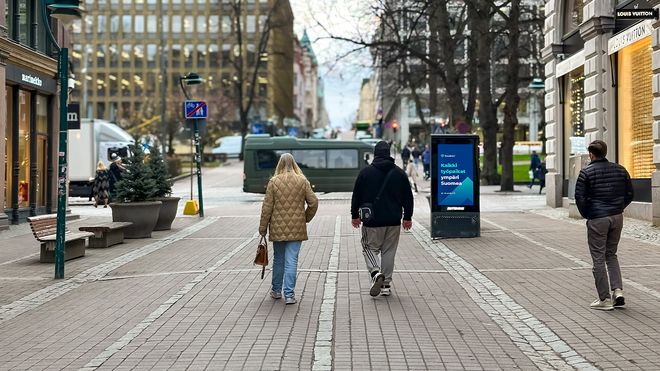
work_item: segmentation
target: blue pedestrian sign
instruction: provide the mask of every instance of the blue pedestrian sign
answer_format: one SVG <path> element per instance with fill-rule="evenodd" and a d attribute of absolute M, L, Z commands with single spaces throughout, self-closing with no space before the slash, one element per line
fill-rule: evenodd
<path fill-rule="evenodd" d="M 208 116 L 208 111 L 207 106 L 205 101 L 197 101 L 187 100 L 184 104 L 184 111 L 185 119 L 206 119 Z"/>

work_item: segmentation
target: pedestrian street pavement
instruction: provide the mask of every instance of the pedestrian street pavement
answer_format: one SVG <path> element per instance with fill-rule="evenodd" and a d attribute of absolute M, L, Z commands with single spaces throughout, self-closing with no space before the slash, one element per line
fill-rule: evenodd
<path fill-rule="evenodd" d="M 372 298 L 368 293 L 370 284 L 361 252 L 360 232 L 350 226 L 350 194 L 320 194 L 320 211 L 308 227 L 310 239 L 301 248 L 296 293 L 298 304 L 288 305 L 269 297 L 270 270 L 261 281 L 259 267 L 252 265 L 257 243 L 260 195 L 244 195 L 233 175 L 241 169 L 230 166 L 205 172 L 205 184 L 209 184 L 206 218 L 178 216 L 171 231 L 155 232 L 152 239 L 131 240 L 108 249 L 87 249 L 85 257 L 66 262 L 66 279 L 53 281 L 53 265 L 38 263 L 38 244 L 23 224 L 0 234 L 0 370 L 203 370 L 533 370 L 660 369 L 660 275 L 660 245 L 652 236 L 656 230 L 644 222 L 627 220 L 619 254 L 624 280 L 627 308 L 608 312 L 590 310 L 589 303 L 596 297 L 583 221 L 568 220 L 564 210 L 548 209 L 535 191 L 500 194 L 485 189 L 482 198 L 482 234 L 478 239 L 429 239 L 429 207 L 423 191 L 417 195 L 413 231 L 401 233 L 391 296 Z M 68 227 L 110 218 L 107 210 L 72 205 L 72 212 L 82 216 Z M 190 183 L 177 184 L 174 192 L 185 196 Z"/>

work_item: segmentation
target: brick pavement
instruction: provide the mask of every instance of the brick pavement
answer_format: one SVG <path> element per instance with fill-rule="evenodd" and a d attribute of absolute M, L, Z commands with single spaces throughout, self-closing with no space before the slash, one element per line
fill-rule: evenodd
<path fill-rule="evenodd" d="M 36 244 L 17 227 L 0 235 L 0 309 L 0 370 L 47 369 L 225 369 L 229 370 L 352 369 L 405 370 L 472 369 L 660 369 L 660 319 L 658 307 L 660 280 L 656 274 L 660 259 L 657 242 L 641 242 L 638 233 L 621 241 L 621 255 L 628 308 L 611 312 L 591 311 L 587 305 L 595 296 L 583 225 L 558 218 L 556 211 L 539 210 L 539 197 L 527 194 L 504 195 L 485 193 L 482 237 L 475 239 L 448 239 L 432 242 L 426 236 L 430 211 L 423 195 L 417 196 L 414 233 L 402 233 L 393 286 L 393 296 L 371 299 L 361 251 L 359 231 L 351 228 L 348 212 L 350 194 L 323 194 L 319 214 L 309 226 L 310 239 L 301 250 L 297 290 L 298 305 L 286 306 L 268 297 L 270 273 L 261 281 L 258 268 L 252 265 L 259 208 L 258 195 L 243 195 L 232 177 L 239 169 L 231 166 L 204 174 L 209 186 L 207 218 L 201 225 L 198 218 L 178 218 L 174 231 L 157 233 L 154 239 L 134 241 L 107 249 L 90 249 L 84 258 L 67 262 L 67 281 L 52 281 L 52 265 L 35 263 Z M 177 184 L 176 192 L 185 192 L 186 185 Z M 62 291 L 56 285 L 69 285 Z M 94 218 L 92 209 L 86 217 Z"/>

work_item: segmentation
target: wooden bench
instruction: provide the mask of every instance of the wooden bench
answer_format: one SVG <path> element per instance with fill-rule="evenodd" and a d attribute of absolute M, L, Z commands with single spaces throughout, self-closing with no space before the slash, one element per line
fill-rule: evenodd
<path fill-rule="evenodd" d="M 56 236 L 57 224 L 57 214 L 49 214 L 47 215 L 28 217 L 27 219 L 34 236 L 41 243 L 40 254 L 40 262 L 49 263 L 54 263 L 55 259 Z M 94 234 L 93 233 L 83 232 L 72 232 L 65 228 L 65 260 L 68 260 L 84 256 L 85 255 L 86 239 Z"/>
<path fill-rule="evenodd" d="M 128 222 L 109 222 L 107 223 L 98 224 L 91 226 L 83 226 L 78 229 L 81 231 L 90 232 L 94 234 L 89 239 L 89 243 L 88 247 L 95 248 L 102 248 L 109 247 L 113 245 L 123 243 L 124 239 L 124 228 L 132 225 L 134 223 Z"/>

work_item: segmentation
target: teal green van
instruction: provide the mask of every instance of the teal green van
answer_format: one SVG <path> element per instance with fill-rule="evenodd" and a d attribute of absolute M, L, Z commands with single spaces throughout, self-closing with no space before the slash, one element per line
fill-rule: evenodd
<path fill-rule="evenodd" d="M 264 193 L 268 182 L 272 176 L 280 156 L 284 153 L 291 153 L 316 192 L 352 192 L 356 177 L 362 168 L 367 167 L 373 157 L 373 146 L 360 141 L 350 141 L 299 139 L 291 137 L 272 137 L 247 135 L 244 151 L 244 179 L 243 188 L 244 192 L 259 193 Z"/>

